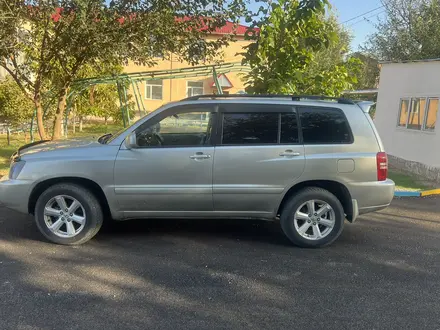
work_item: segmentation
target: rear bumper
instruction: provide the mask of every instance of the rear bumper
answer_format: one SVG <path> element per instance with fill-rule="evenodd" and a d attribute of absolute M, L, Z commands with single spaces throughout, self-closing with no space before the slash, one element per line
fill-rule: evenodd
<path fill-rule="evenodd" d="M 0 179 L 0 203 L 8 208 L 24 213 L 28 213 L 28 204 L 30 191 L 32 184 L 30 181 L 18 180 L 8 180 L 7 176 Z"/>
<path fill-rule="evenodd" d="M 353 183 L 348 186 L 353 202 L 354 219 L 358 215 L 376 211 L 383 209 L 389 206 L 394 196 L 395 184 L 392 180 L 388 179 L 384 181 L 370 182 Z"/>

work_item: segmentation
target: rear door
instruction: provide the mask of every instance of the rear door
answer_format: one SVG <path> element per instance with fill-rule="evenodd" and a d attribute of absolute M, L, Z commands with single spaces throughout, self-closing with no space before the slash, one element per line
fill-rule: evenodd
<path fill-rule="evenodd" d="M 305 164 L 304 148 L 299 139 L 297 114 L 295 109 L 291 106 L 268 104 L 224 104 L 219 106 L 219 123 L 217 143 L 215 150 L 213 177 L 213 198 L 215 211 L 228 213 L 260 216 L 271 215 L 280 199 L 280 195 L 302 174 Z"/>

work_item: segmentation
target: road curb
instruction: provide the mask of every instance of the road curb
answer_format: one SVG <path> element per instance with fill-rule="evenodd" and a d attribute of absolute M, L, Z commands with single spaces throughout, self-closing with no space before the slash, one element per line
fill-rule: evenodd
<path fill-rule="evenodd" d="M 434 195 L 440 195 L 440 189 L 432 189 L 434 190 L 418 191 L 395 191 L 394 194 L 395 197 L 422 197 Z"/>

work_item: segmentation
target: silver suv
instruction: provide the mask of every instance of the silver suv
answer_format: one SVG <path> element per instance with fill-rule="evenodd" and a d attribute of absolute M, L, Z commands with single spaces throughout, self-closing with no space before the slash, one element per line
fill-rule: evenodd
<path fill-rule="evenodd" d="M 99 230 L 105 219 L 124 220 L 134 218 L 229 218 L 244 219 L 253 218 L 280 222 L 285 234 L 293 244 L 305 247 L 316 247 L 330 244 L 341 234 L 345 218 L 352 223 L 361 214 L 382 209 L 388 206 L 393 198 L 394 182 L 387 179 L 387 157 L 378 134 L 368 113 L 371 102 L 357 104 L 349 100 L 316 97 L 284 96 L 209 95 L 192 97 L 162 106 L 123 131 L 113 135 L 105 135 L 96 140 L 71 140 L 35 143 L 21 147 L 13 156 L 9 177 L 4 177 L 0 182 L 0 202 L 13 209 L 34 215 L 38 228 L 48 240 L 62 244 L 81 244 L 92 238 Z"/>

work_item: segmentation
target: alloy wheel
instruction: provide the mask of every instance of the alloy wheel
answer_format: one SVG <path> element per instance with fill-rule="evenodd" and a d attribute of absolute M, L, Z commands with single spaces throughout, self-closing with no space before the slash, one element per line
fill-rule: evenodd
<path fill-rule="evenodd" d="M 70 196 L 64 195 L 59 195 L 50 199 L 46 204 L 44 210 L 44 220 L 47 227 L 51 232 L 60 237 L 65 238 L 71 238 L 79 234 L 84 228 L 86 221 L 86 213 L 84 208 L 78 200 Z"/>
<path fill-rule="evenodd" d="M 335 213 L 332 207 L 326 202 L 319 200 L 310 200 L 302 204 L 301 204 L 294 214 L 294 226 L 299 235 L 309 240 L 319 240 L 329 235 L 335 225 Z"/>

